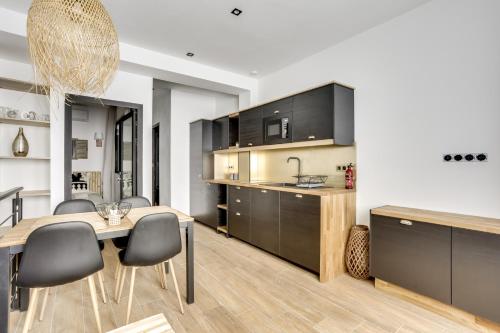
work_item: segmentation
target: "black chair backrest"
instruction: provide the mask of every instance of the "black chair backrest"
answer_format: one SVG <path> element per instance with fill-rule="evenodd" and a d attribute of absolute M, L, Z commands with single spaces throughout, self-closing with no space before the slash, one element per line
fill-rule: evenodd
<path fill-rule="evenodd" d="M 132 196 L 134 197 L 130 197 L 122 199 L 120 202 L 131 203 L 132 205 L 131 209 L 132 208 L 135 208 L 150 207 L 151 205 L 150 201 L 146 198 L 141 196 Z"/>
<path fill-rule="evenodd" d="M 29 288 L 38 288 L 55 286 L 76 281 L 95 273 L 104 267 L 103 261 L 94 230 L 91 225 L 85 222 L 63 222 L 43 226 L 33 231 L 28 237 L 21 260 L 17 282 L 17 286 Z"/>
<path fill-rule="evenodd" d="M 83 199 L 74 199 L 72 200 L 67 200 L 62 202 L 58 204 L 54 211 L 53 215 L 70 214 L 76 213 L 95 212 L 96 208 L 93 202 L 89 200 Z"/>
<path fill-rule="evenodd" d="M 123 264 L 130 266 L 151 266 L 166 261 L 181 252 L 182 246 L 178 219 L 176 215 L 172 213 L 160 213 L 158 214 L 153 214 L 142 217 L 135 225 L 131 233 L 123 259 Z"/>

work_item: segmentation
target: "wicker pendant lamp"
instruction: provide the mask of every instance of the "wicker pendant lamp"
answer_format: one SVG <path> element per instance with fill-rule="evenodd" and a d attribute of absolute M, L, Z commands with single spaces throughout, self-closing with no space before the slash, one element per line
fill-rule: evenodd
<path fill-rule="evenodd" d="M 27 37 L 31 59 L 34 66 L 36 79 L 38 83 L 46 85 L 57 92 L 64 93 L 68 92 L 101 96 L 110 84 L 119 64 L 119 47 L 117 34 L 113 24 L 111 18 L 99 0 L 33 0 L 28 13 L 27 26 Z"/>

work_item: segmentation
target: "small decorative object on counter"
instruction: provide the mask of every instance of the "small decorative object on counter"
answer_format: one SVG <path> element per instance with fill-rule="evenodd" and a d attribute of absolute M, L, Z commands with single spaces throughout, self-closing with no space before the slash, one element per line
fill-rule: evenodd
<path fill-rule="evenodd" d="M 345 188 L 348 189 L 353 189 L 354 185 L 354 173 L 352 167 L 352 163 L 350 163 L 347 168 L 347 169 L 345 173 Z"/>
<path fill-rule="evenodd" d="M 27 140 L 25 136 L 24 137 L 23 129 L 24 128 L 20 127 L 17 135 L 12 144 L 12 151 L 14 156 L 19 157 L 26 157 L 28 153 L 29 149 L 29 145 Z"/>
<path fill-rule="evenodd" d="M 357 279 L 367 279 L 369 276 L 369 230 L 367 226 L 361 225 L 354 225 L 351 229 L 345 255 L 345 260 L 348 272 L 351 275 Z"/>
<path fill-rule="evenodd" d="M 118 225 L 121 223 L 121 219 L 127 215 L 132 207 L 132 203 L 127 203 L 121 202 L 123 203 L 112 203 L 110 204 L 106 203 L 100 204 L 96 206 L 98 214 L 103 218 L 108 221 L 108 225 Z"/>

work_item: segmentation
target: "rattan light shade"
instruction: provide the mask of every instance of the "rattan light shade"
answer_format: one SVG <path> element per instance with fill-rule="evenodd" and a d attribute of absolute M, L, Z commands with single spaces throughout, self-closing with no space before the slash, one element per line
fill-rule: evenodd
<path fill-rule="evenodd" d="M 110 84 L 119 64 L 119 47 L 117 34 L 113 24 L 111 18 L 99 0 L 33 0 L 28 13 L 27 26 L 27 33 L 30 56 L 34 66 L 37 83 L 47 85 L 52 89 L 62 93 L 69 92 L 101 96 Z"/>

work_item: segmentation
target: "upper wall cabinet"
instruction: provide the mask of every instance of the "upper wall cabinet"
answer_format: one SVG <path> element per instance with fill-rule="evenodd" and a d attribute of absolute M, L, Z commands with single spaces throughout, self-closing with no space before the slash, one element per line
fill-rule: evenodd
<path fill-rule="evenodd" d="M 229 116 L 220 118 L 213 120 L 213 133 L 212 138 L 213 150 L 217 150 L 226 149 L 229 147 Z"/>
<path fill-rule="evenodd" d="M 241 112 L 239 116 L 239 131 L 240 147 L 249 147 L 258 146 L 263 144 L 263 131 L 262 108 L 256 108 L 243 112 Z"/>
<path fill-rule="evenodd" d="M 330 85 L 308 91 L 294 96 L 293 101 L 293 142 L 312 140 L 334 139 L 335 143 L 341 145 L 349 145 L 354 143 L 354 95 L 352 89 L 335 84 Z"/>

